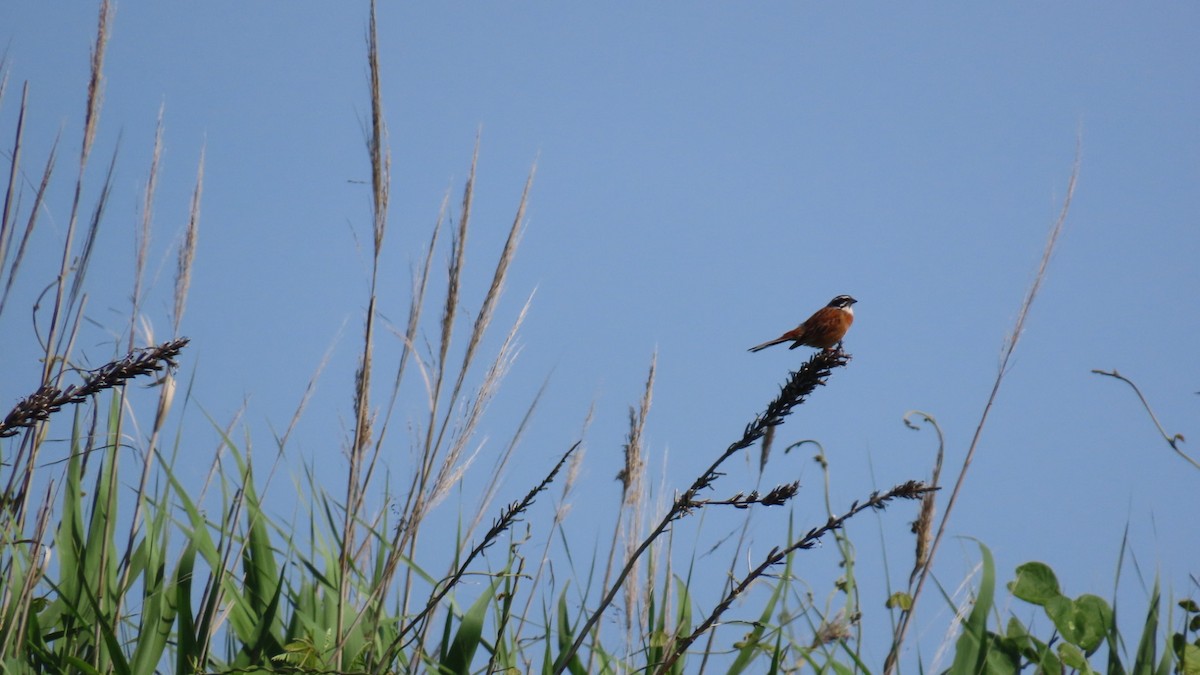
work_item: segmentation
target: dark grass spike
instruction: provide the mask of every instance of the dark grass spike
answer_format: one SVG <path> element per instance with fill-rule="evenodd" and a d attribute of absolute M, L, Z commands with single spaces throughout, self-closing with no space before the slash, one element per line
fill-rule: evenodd
<path fill-rule="evenodd" d="M 659 536 L 665 532 L 673 522 L 687 515 L 699 505 L 695 497 L 722 475 L 718 469 L 726 460 L 739 451 L 748 448 L 765 435 L 768 429 L 779 424 L 819 386 L 824 384 L 834 368 L 846 366 L 852 357 L 840 349 L 815 352 L 797 371 L 792 372 L 777 397 L 768 404 L 764 412 L 745 427 L 742 437 L 730 445 L 693 483 L 687 490 L 676 498 L 671 507 L 655 527 L 629 556 L 623 568 L 611 583 L 597 607 L 578 630 L 573 643 L 557 656 L 551 672 L 558 675 L 564 672 L 613 600 L 640 558 Z"/>
<path fill-rule="evenodd" d="M 569 459 L 581 445 L 583 441 L 577 441 L 566 451 L 548 474 L 520 500 L 512 502 L 505 508 L 480 541 L 470 552 L 452 575 L 446 579 L 428 600 L 423 610 L 402 626 L 393 640 L 384 651 L 381 659 L 378 664 L 380 671 L 407 645 L 405 638 L 423 623 L 465 575 L 476 558 L 495 543 L 499 536 L 506 531 L 519 520 L 519 516 L 531 507 L 539 493 L 547 489 Z"/>
<path fill-rule="evenodd" d="M 937 488 L 930 487 L 921 482 L 910 480 L 885 492 L 874 491 L 864 502 L 855 501 L 844 514 L 829 518 L 824 525 L 810 530 L 800 539 L 783 548 L 774 548 L 758 566 L 750 572 L 719 602 L 714 610 L 692 633 L 675 644 L 670 656 L 658 665 L 656 672 L 661 675 L 669 672 L 680 657 L 696 640 L 715 625 L 723 614 L 741 594 L 745 592 L 758 579 L 766 574 L 769 569 L 784 562 L 787 556 L 796 551 L 811 549 L 826 535 L 842 528 L 849 519 L 864 511 L 885 509 L 888 503 L 897 499 L 918 499 Z"/>
<path fill-rule="evenodd" d="M 791 483 L 780 485 L 773 488 L 765 495 L 760 494 L 757 490 L 753 491 L 748 495 L 740 492 L 727 499 L 719 500 L 696 500 L 691 503 L 691 507 L 717 506 L 726 505 L 741 509 L 745 509 L 757 504 L 765 506 L 775 506 L 784 504 L 798 493 L 800 483 L 796 481 Z"/>
<path fill-rule="evenodd" d="M 732 443 L 711 467 L 695 481 L 684 497 L 691 499 L 701 490 L 710 486 L 713 481 L 721 475 L 717 470 L 718 466 L 738 451 L 748 448 L 765 435 L 769 428 L 780 425 L 796 406 L 801 405 L 816 388 L 824 385 L 833 368 L 846 366 L 852 358 L 849 354 L 840 350 L 818 351 L 796 371 L 791 372 L 788 381 L 781 387 L 780 394 L 770 402 L 764 412 L 747 425 L 741 439 Z"/>
<path fill-rule="evenodd" d="M 82 403 L 89 397 L 107 389 L 118 387 L 136 377 L 160 371 L 165 367 L 177 367 L 175 359 L 189 342 L 189 338 L 179 338 L 154 347 L 131 350 L 124 358 L 109 363 L 84 375 L 84 382 L 80 385 L 70 385 L 63 389 L 50 385 L 44 385 L 32 394 L 18 402 L 0 424 L 0 437 L 8 437 L 17 434 L 21 428 L 31 427 L 38 422 L 46 420 L 65 405 Z"/>

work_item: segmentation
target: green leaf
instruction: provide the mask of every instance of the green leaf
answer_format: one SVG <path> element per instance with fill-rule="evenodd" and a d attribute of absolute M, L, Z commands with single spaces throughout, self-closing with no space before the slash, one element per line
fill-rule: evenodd
<path fill-rule="evenodd" d="M 1021 664 L 1020 653 L 1014 646 L 999 639 L 994 634 L 988 633 L 988 645 L 985 650 L 985 663 L 983 672 L 989 675 L 1015 675 L 1019 673 Z"/>
<path fill-rule="evenodd" d="M 771 593 L 751 630 L 742 637 L 733 647 L 739 652 L 734 661 L 726 671 L 727 675 L 737 675 L 747 671 L 764 648 L 762 644 L 764 634 L 767 626 L 769 626 L 777 605 L 783 597 L 787 585 L 785 581 L 781 581 L 773 586 Z M 786 558 L 786 567 L 783 574 L 778 577 L 782 580 L 791 579 L 792 555 Z"/>
<path fill-rule="evenodd" d="M 140 620 L 140 628 L 131 663 L 131 670 L 136 673 L 153 672 L 156 665 L 161 661 L 168 642 L 175 617 L 169 590 L 160 583 L 156 587 L 152 586 L 153 581 L 147 580 L 147 592 L 143 598 L 143 610 Z M 155 579 L 161 579 L 161 573 L 145 576 Z"/>
<path fill-rule="evenodd" d="M 476 600 L 463 616 L 445 660 L 442 664 L 442 671 L 465 675 L 470 672 L 470 665 L 476 651 L 480 644 L 485 619 L 494 596 L 499 581 L 494 581 Z"/>
<path fill-rule="evenodd" d="M 1015 617 L 1010 617 L 1006 627 L 1006 636 L 1011 639 L 1020 639 L 1030 637 L 1027 628 Z"/>
<path fill-rule="evenodd" d="M 1052 599 L 1061 596 L 1060 586 L 1054 572 L 1048 565 L 1038 562 L 1030 562 L 1019 566 L 1016 571 L 1016 579 L 1008 584 L 1008 588 L 1015 597 L 1030 603 L 1043 606 Z"/>
<path fill-rule="evenodd" d="M 75 656 L 68 655 L 63 659 L 69 664 L 85 675 L 102 675 L 102 673 L 96 669 L 89 663 Z"/>
<path fill-rule="evenodd" d="M 1054 598 L 1046 603 L 1045 610 L 1065 640 L 1090 654 L 1100 646 L 1112 621 L 1112 612 L 1106 601 L 1097 596 L 1086 594 L 1073 601 L 1061 596 Z"/>
<path fill-rule="evenodd" d="M 1179 634 L 1173 636 L 1173 647 L 1178 663 L 1178 672 L 1181 675 L 1200 675 L 1200 645 L 1187 643 L 1185 638 Z"/>
<path fill-rule="evenodd" d="M 1158 582 L 1156 581 L 1152 593 L 1141 637 L 1135 657 L 1135 661 L 1131 670 L 1132 675 L 1149 675 L 1154 672 L 1156 658 L 1156 642 L 1158 630 L 1158 621 L 1160 597 Z"/>
<path fill-rule="evenodd" d="M 946 675 L 974 675 L 981 672 L 987 659 L 987 651 L 991 641 L 986 628 L 987 614 L 992 608 L 995 580 L 993 558 L 988 548 L 980 542 L 982 561 L 982 571 L 978 594 L 973 607 L 962 627 L 962 632 L 956 643 L 954 660 Z"/>
<path fill-rule="evenodd" d="M 1083 649 L 1089 655 L 1095 652 L 1103 642 L 1108 629 L 1113 622 L 1113 611 L 1105 600 L 1095 595 L 1085 594 L 1074 600 L 1074 619 L 1078 632 L 1074 643 Z"/>
<path fill-rule="evenodd" d="M 1185 644 L 1175 650 L 1175 656 L 1180 664 L 1180 675 L 1200 675 L 1200 645 Z"/>
<path fill-rule="evenodd" d="M 177 627 L 176 672 L 181 673 L 191 672 L 187 664 L 199 658 L 201 647 L 196 631 L 191 601 L 196 549 L 190 540 L 186 545 L 177 565 L 173 590 L 175 610 L 177 617 Z"/>
<path fill-rule="evenodd" d="M 549 664 L 553 664 L 573 643 L 576 638 L 574 628 L 571 624 L 569 610 L 566 597 L 566 588 L 559 596 L 557 616 L 558 638 L 558 645 L 560 653 L 553 658 L 548 658 L 546 672 L 551 670 Z M 586 671 L 577 651 L 572 656 L 567 665 L 573 675 L 586 675 Z M 547 648 L 551 642 L 547 640 Z"/>
<path fill-rule="evenodd" d="M 1058 646 L 1058 655 L 1064 665 L 1082 673 L 1089 673 L 1094 672 L 1090 667 L 1084 654 L 1077 646 L 1069 643 L 1060 643 Z"/>
<path fill-rule="evenodd" d="M 837 661 L 830 661 L 827 665 L 831 666 L 836 675 L 854 675 L 855 671 L 848 666 Z"/>
<path fill-rule="evenodd" d="M 1007 643 L 1015 652 L 1017 657 L 1023 657 L 1031 664 L 1037 666 L 1037 671 L 1041 673 L 1058 673 L 1062 672 L 1062 665 L 1058 657 L 1046 644 L 1030 634 L 1025 626 L 1014 617 L 1008 621 L 1006 636 L 1002 641 Z"/>
<path fill-rule="evenodd" d="M 1063 672 L 1063 665 L 1059 657 L 1055 654 L 1054 650 L 1050 649 L 1047 645 L 1039 643 L 1042 647 L 1037 656 L 1038 673 L 1045 674 L 1052 674 L 1057 675 Z"/>
<path fill-rule="evenodd" d="M 675 630 L 676 634 L 682 637 L 690 634 L 693 629 L 693 615 L 692 600 L 687 582 L 676 574 L 676 597 L 678 609 L 676 618 L 677 624 Z"/>
<path fill-rule="evenodd" d="M 899 609 L 903 611 L 909 611 L 912 607 L 912 596 L 904 592 L 895 592 L 889 597 L 885 603 L 885 607 L 889 609 Z"/>

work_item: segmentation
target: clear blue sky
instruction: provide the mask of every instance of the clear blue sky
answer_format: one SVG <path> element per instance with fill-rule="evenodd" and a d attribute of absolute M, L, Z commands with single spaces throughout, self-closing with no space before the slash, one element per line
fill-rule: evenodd
<path fill-rule="evenodd" d="M 591 403 L 596 405 L 574 522 L 586 552 L 616 511 L 621 442 L 653 351 L 660 357 L 647 440 L 657 487 L 668 494 L 687 485 L 763 406 L 806 350 L 745 351 L 791 327 L 837 293 L 854 294 L 858 319 L 845 344 L 855 360 L 784 426 L 781 441 L 819 438 L 833 462 L 835 509 L 877 487 L 928 475 L 935 436 L 904 429 L 900 417 L 913 408 L 935 415 L 946 432 L 949 471 L 957 470 L 996 372 L 998 358 L 1065 192 L 1078 141 L 1082 148 L 1079 186 L 1064 235 L 980 448 L 951 532 L 992 546 L 1004 581 L 1018 563 L 1039 558 L 1059 570 L 1067 593 L 1109 595 L 1124 528 L 1147 578 L 1159 572 L 1169 593 L 1194 595 L 1200 539 L 1195 536 L 1200 476 L 1168 450 L 1127 386 L 1088 371 L 1115 368 L 1139 382 L 1168 430 L 1198 437 L 1200 311 L 1200 6 L 1190 3 L 827 4 L 384 3 L 380 10 L 383 83 L 393 157 L 393 206 L 380 311 L 398 323 L 406 316 L 409 275 L 448 188 L 456 202 L 479 128 L 482 146 L 465 302 L 477 307 L 532 161 L 539 163 L 526 230 L 498 319 L 507 323 L 536 288 L 518 359 L 487 423 L 485 456 L 502 448 L 520 412 L 548 376 L 550 384 L 501 499 L 519 496 L 577 436 Z M 201 147 L 208 153 L 200 244 L 184 332 L 194 340 L 182 363 L 199 405 L 223 423 L 249 398 L 246 432 L 266 457 L 330 344 L 335 353 L 290 453 L 336 472 L 349 422 L 351 381 L 367 291 L 368 171 L 361 127 L 366 116 L 365 3 L 125 3 L 117 7 L 106 68 L 105 104 L 92 171 L 96 179 L 120 137 L 117 180 L 94 271 L 89 317 L 113 331 L 124 327 L 137 210 L 159 107 L 164 106 L 166 152 L 155 221 L 160 300 L 146 311 L 160 331 L 166 331 L 172 245 L 182 230 Z M 0 118 L 11 131 L 21 82 L 31 82 L 27 164 L 42 162 L 56 132 L 63 130 L 62 168 L 75 157 L 95 14 L 91 4 L 8 2 L 0 10 L 10 80 Z M 876 527 L 883 527 L 895 583 L 907 576 L 910 506 L 855 523 L 866 607 L 879 615 L 884 597 Z M 0 333 L 4 401 L 26 394 L 34 364 L 12 362 L 34 343 L 27 312 L 8 312 Z M 772 479 L 802 478 L 807 491 L 794 509 L 801 524 L 821 519 L 820 475 L 806 454 L 774 458 Z M 941 583 L 953 588 L 978 557 L 971 542 L 956 538 L 942 551 Z M 70 169 L 64 169 L 50 213 L 43 271 L 65 219 Z M 205 466 L 218 439 L 198 413 L 186 426 L 198 466 Z M 753 551 L 778 544 L 786 513 L 759 514 Z M 114 353 L 100 329 L 80 347 L 97 365 Z M 721 514 L 704 523 L 703 542 L 719 539 L 736 521 Z M 719 483 L 719 495 L 754 487 L 752 470 Z M 404 471 L 404 434 L 397 434 L 392 470 Z M 814 555 L 813 583 L 827 573 L 828 552 Z M 921 623 L 934 645 L 944 619 Z M 395 342 L 384 336 L 381 358 L 395 357 Z M 727 555 L 704 559 L 724 570 Z"/>

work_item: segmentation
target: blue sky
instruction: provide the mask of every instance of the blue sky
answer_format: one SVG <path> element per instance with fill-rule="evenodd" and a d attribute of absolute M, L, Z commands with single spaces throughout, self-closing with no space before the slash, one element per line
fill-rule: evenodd
<path fill-rule="evenodd" d="M 531 164 L 538 163 L 525 234 L 497 320 L 509 323 L 533 292 L 519 357 L 487 421 L 488 449 L 498 451 L 544 380 L 549 385 L 502 498 L 516 498 L 575 438 L 595 403 L 578 503 L 617 505 L 620 446 L 654 351 L 660 367 L 647 435 L 657 490 L 684 488 L 767 402 L 805 350 L 747 353 L 745 348 L 782 333 L 840 292 L 857 297 L 857 321 L 845 344 L 855 359 L 787 423 L 783 439 L 819 438 L 833 462 L 835 508 L 878 488 L 929 474 L 934 434 L 904 429 L 901 415 L 916 408 L 937 417 L 946 434 L 948 471 L 958 469 L 996 372 L 1000 351 L 1064 197 L 1077 145 L 1082 149 L 1079 182 L 1067 227 L 984 436 L 950 531 L 988 543 L 1006 580 L 1017 563 L 1039 558 L 1059 570 L 1067 593 L 1109 594 L 1125 527 L 1144 573 L 1177 595 L 1195 594 L 1197 473 L 1169 452 L 1128 387 L 1089 371 L 1115 368 L 1138 382 L 1169 431 L 1195 435 L 1199 389 L 1200 193 L 1200 6 L 1182 2 L 1140 6 L 1111 2 L 838 5 L 800 2 L 756 4 L 384 3 L 380 10 L 383 85 L 393 159 L 393 203 L 380 312 L 399 323 L 407 313 L 408 280 L 447 189 L 456 203 L 477 131 L 483 134 L 465 302 L 478 306 Z M 159 107 L 164 109 L 166 151 L 155 217 L 159 301 L 147 316 L 166 338 L 172 248 L 184 224 L 200 151 L 207 153 L 200 243 L 184 333 L 193 339 L 183 363 L 198 405 L 222 422 L 248 399 L 246 435 L 270 457 L 270 428 L 284 428 L 312 373 L 333 344 L 333 358 L 290 450 L 293 466 L 306 459 L 335 471 L 342 459 L 354 363 L 367 293 L 368 173 L 362 128 L 366 116 L 365 3 L 122 3 L 115 14 L 94 179 L 120 139 L 117 180 L 92 278 L 89 318 L 114 332 L 124 328 L 135 225 Z M 61 129 L 65 158 L 75 155 L 96 13 L 90 6 L 18 2 L 0 8 L 10 79 L 0 118 L 11 131 L 20 83 L 30 82 L 28 164 L 38 164 Z M 863 603 L 878 613 L 884 598 L 878 548 L 884 540 L 896 583 L 907 574 L 911 507 L 857 522 L 861 574 L 873 570 Z M 34 365 L 12 362 L 34 350 L 28 312 L 3 316 L 4 398 L 25 394 Z M 796 518 L 821 520 L 820 475 L 805 454 L 773 459 L 771 477 L 805 483 Z M 943 551 L 938 577 L 953 588 L 978 557 L 968 539 L 954 539 Z M 43 248 L 48 262 L 66 216 L 69 170 L 62 172 Z M 198 413 L 187 425 L 201 467 L 219 440 Z M 759 514 L 754 551 L 773 547 L 786 514 Z M 99 328 L 80 348 L 96 365 L 113 355 L 112 340 Z M 605 508 L 575 510 L 580 536 L 611 526 Z M 749 462 L 718 488 L 723 495 L 754 487 Z M 701 535 L 714 542 L 739 521 L 713 515 Z M 407 448 L 396 447 L 392 470 L 403 471 Z M 945 624 L 931 617 L 921 627 L 936 634 Z M 26 293 L 50 280 L 30 277 Z M 384 336 L 382 359 L 397 351 Z"/>

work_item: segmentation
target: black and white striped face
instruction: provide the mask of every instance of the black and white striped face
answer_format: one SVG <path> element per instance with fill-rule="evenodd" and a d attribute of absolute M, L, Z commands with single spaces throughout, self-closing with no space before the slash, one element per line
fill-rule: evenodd
<path fill-rule="evenodd" d="M 848 295 L 839 295 L 832 299 L 826 307 L 842 309 L 849 313 L 853 314 L 852 305 L 856 303 L 856 299 Z"/>

